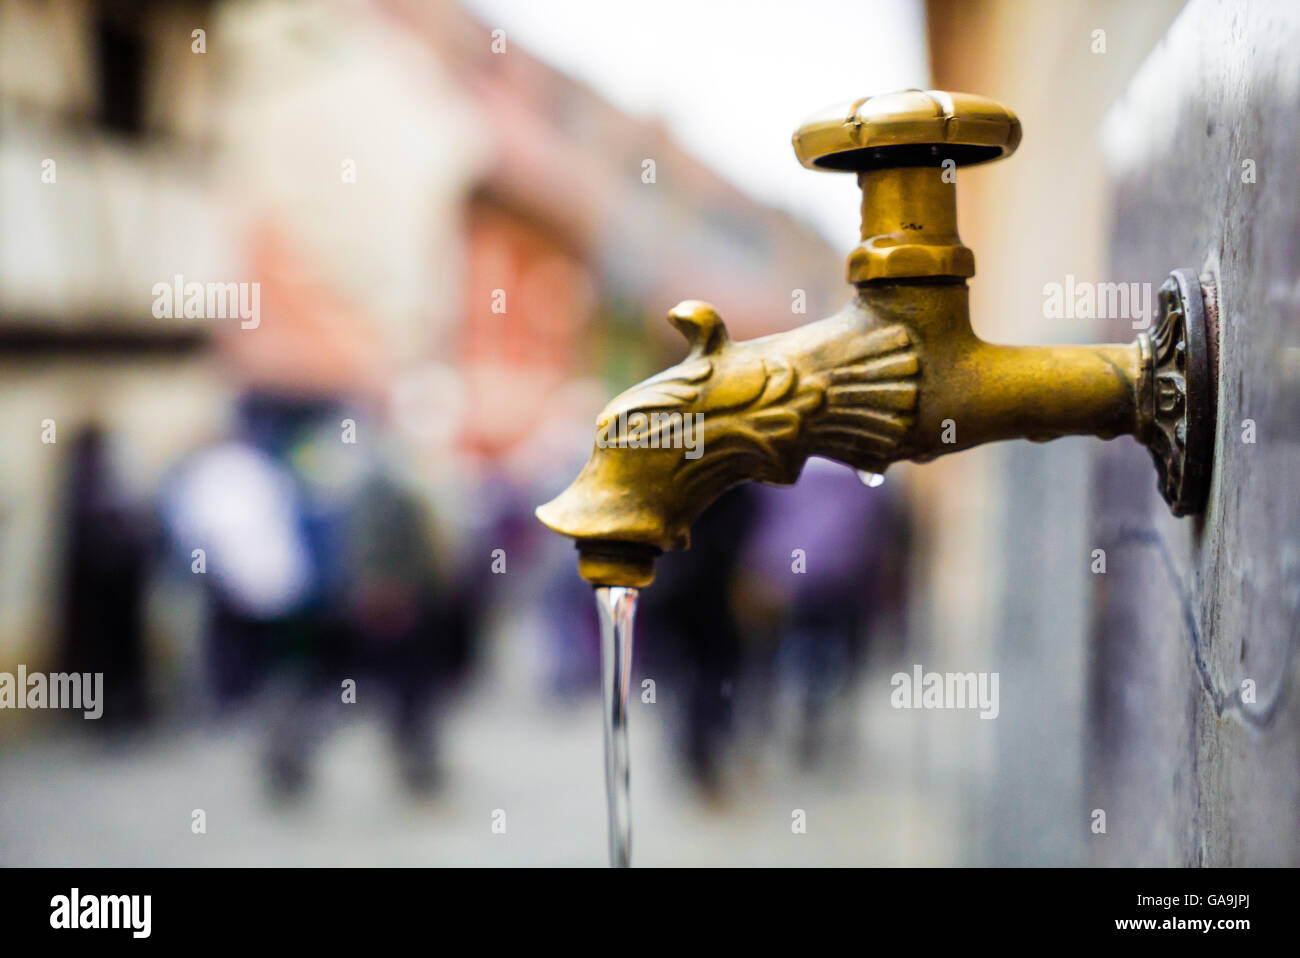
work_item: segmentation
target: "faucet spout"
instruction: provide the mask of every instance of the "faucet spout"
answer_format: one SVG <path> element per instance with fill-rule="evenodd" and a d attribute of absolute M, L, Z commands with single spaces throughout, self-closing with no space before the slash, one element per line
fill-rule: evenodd
<path fill-rule="evenodd" d="M 875 474 L 899 460 L 925 461 L 988 442 L 1020 438 L 1043 441 L 1069 435 L 1134 436 L 1152 451 L 1162 493 L 1177 516 L 1204 509 L 1213 449 L 1218 294 L 1212 277 L 1175 269 L 1161 289 L 1157 324 L 1132 343 L 1088 346 L 1004 346 L 984 342 L 971 329 L 966 279 L 974 274 L 974 256 L 957 235 L 954 169 L 1008 156 L 1021 141 L 1020 123 L 1009 110 L 985 98 L 941 91 L 910 90 L 855 101 L 814 116 L 795 133 L 794 144 L 799 161 L 809 168 L 857 173 L 862 193 L 862 242 L 849 256 L 846 274 L 858 293 L 841 311 L 807 326 L 749 341 L 733 341 L 715 308 L 695 300 L 680 303 L 667 317 L 690 345 L 684 360 L 617 396 L 598 417 L 595 449 L 574 483 L 536 513 L 546 526 L 577 541 L 580 574 L 596 586 L 642 587 L 651 583 L 657 554 L 688 547 L 690 524 L 721 492 L 742 481 L 793 484 L 809 456 L 823 456 Z"/>
<path fill-rule="evenodd" d="M 1138 431 L 1143 376 L 1140 344 L 1087 347 L 1007 347 L 983 343 L 969 328 L 965 282 L 870 285 L 835 315 L 790 331 L 747 341 L 731 340 L 719 315 L 709 304 L 687 300 L 668 315 L 691 345 L 686 359 L 617 396 L 598 417 L 594 452 L 574 483 L 536 513 L 546 526 L 578 541 L 580 573 L 594 584 L 641 587 L 652 582 L 654 559 L 660 552 L 688 548 L 690 523 L 723 491 L 743 481 L 795 483 L 808 457 L 821 456 L 879 474 L 903 458 L 924 461 L 986 442 L 1023 437 L 1039 441 L 1077 433 L 1109 437 Z"/>

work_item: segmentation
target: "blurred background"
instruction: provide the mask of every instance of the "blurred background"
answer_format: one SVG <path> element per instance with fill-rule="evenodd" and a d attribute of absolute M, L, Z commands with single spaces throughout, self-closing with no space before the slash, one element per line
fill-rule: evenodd
<path fill-rule="evenodd" d="M 206 2 L 0 1 L 0 670 L 104 672 L 104 716 L 0 710 L 0 864 L 603 865 L 606 851 L 595 610 L 569 541 L 545 532 L 531 510 L 566 486 L 590 451 L 593 419 L 608 397 L 685 353 L 663 315 L 681 298 L 710 300 L 738 338 L 785 329 L 833 311 L 847 298 L 842 261 L 857 240 L 858 193 L 853 179 L 799 168 L 788 139 L 803 117 L 830 103 L 905 87 L 961 89 L 1002 100 L 1022 117 L 1027 136 L 1014 160 L 962 174 L 961 233 L 978 258 L 971 313 L 982 336 L 1019 343 L 1096 339 L 1092 321 L 1042 320 L 1043 282 L 1104 275 L 1108 205 L 1096 131 L 1106 110 L 1178 12 L 1179 3 L 991 4 L 916 0 L 614 4 L 573 0 L 238 0 Z M 692 552 L 666 557 L 638 620 L 633 692 L 652 679 L 655 700 L 632 702 L 631 765 L 635 864 L 1081 864 L 1090 861 L 1086 746 L 1090 439 L 977 449 L 921 468 L 901 464 L 873 489 L 845 467 L 815 460 L 794 488 L 745 487 L 725 496 L 699 523 Z M 1001 716 L 892 710 L 888 677 L 911 667 L 1001 673 Z M 158 317 L 154 286 L 183 282 L 258 283 L 259 320 Z M 790 575 L 792 548 L 810 555 L 807 575 Z M 1090 49 L 1095 28 L 1108 28 L 1105 57 Z M 807 834 L 791 833 L 792 809 L 806 810 Z"/>

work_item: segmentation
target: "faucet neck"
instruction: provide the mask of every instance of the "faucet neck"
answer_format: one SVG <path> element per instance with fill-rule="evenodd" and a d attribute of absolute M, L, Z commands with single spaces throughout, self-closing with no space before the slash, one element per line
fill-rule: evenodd
<path fill-rule="evenodd" d="M 954 345 L 958 349 L 968 348 L 975 337 L 970 318 L 968 285 L 964 279 L 953 277 L 933 277 L 860 284 L 857 288 L 857 303 L 879 321 L 901 323 L 916 331 L 927 341 L 940 341 Z"/>
<path fill-rule="evenodd" d="M 885 279 L 937 277 L 968 278 L 975 274 L 973 254 L 961 241 L 957 231 L 955 169 L 935 166 L 909 166 L 862 170 L 857 176 L 862 193 L 861 244 L 848 256 L 847 281 L 856 284 Z"/>

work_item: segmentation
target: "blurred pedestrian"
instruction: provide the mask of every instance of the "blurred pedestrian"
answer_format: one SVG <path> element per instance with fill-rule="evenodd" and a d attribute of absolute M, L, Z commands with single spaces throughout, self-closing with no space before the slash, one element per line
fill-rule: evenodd
<path fill-rule="evenodd" d="M 131 497 L 117 479 L 111 463 L 108 438 L 100 425 L 87 426 L 74 438 L 69 459 L 66 489 L 63 597 L 57 671 L 104 674 L 102 728 L 142 723 L 150 716 L 144 631 L 144 607 L 154 526 L 149 511 Z"/>

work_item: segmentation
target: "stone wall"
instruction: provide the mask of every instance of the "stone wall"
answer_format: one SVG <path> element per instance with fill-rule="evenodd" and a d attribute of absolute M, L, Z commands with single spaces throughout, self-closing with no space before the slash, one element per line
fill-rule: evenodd
<path fill-rule="evenodd" d="M 1300 865 L 1300 696 L 1296 696 L 1300 623 L 1300 189 L 1300 9 L 1295 4 L 1192 1 L 1152 52 L 1108 117 L 1102 134 L 1114 185 L 1110 272 L 1119 277 L 1149 276 L 1156 285 L 1170 268 L 1188 266 L 1219 273 L 1221 302 L 1220 379 L 1213 486 L 1205 516 L 1180 520 L 1171 517 L 1154 489 L 1150 465 L 1130 449 L 1099 448 L 1093 533 L 1110 562 L 1092 592 L 1088 802 L 1107 811 L 1108 833 L 1089 843 L 1094 861 L 1107 864 L 1168 865 Z"/>

